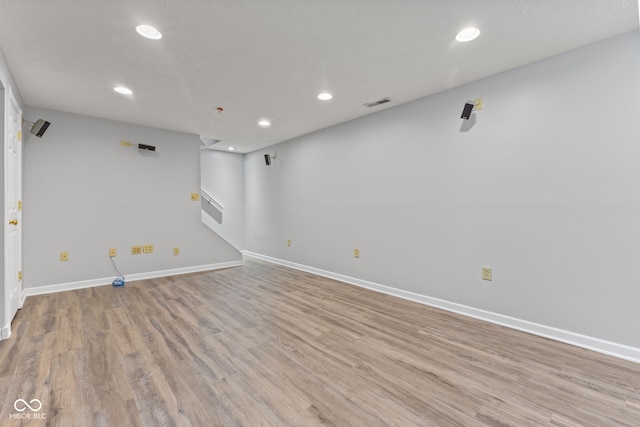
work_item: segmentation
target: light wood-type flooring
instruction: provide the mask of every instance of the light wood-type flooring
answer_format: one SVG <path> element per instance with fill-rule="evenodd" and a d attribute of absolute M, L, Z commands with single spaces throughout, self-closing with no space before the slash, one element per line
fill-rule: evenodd
<path fill-rule="evenodd" d="M 108 286 L 29 297 L 13 322 L 13 337 L 0 343 L 0 426 L 7 426 L 218 426 L 468 426 L 640 426 L 640 365 L 286 268 L 259 262 L 248 262 L 244 267 L 127 283 L 123 289 Z M 16 400 L 40 400 L 42 408 L 35 413 Z"/>

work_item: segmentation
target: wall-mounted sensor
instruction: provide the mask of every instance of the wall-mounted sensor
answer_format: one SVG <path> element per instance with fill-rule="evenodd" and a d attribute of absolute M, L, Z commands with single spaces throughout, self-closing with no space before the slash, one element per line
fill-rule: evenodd
<path fill-rule="evenodd" d="M 138 144 L 138 148 L 141 150 L 155 151 L 156 149 L 156 147 L 154 146 L 142 144 Z"/>
<path fill-rule="evenodd" d="M 469 119 L 474 107 L 474 103 L 472 102 L 466 102 L 464 106 L 461 118 L 467 120 Z"/>
<path fill-rule="evenodd" d="M 34 122 L 30 122 L 24 119 L 23 118 L 23 123 L 27 123 L 27 124 L 31 125 L 31 130 L 30 132 L 39 138 L 41 138 L 44 134 L 50 125 L 51 123 L 47 121 L 42 119 L 38 119 L 34 124 Z"/>
<path fill-rule="evenodd" d="M 42 137 L 50 125 L 50 122 L 47 121 L 42 119 L 38 119 L 34 124 L 30 132 L 40 138 Z"/>
<path fill-rule="evenodd" d="M 274 155 L 269 154 L 265 154 L 264 156 L 265 164 L 268 166 L 270 166 L 272 162 L 272 160 L 278 160 L 277 153 L 272 154 Z"/>

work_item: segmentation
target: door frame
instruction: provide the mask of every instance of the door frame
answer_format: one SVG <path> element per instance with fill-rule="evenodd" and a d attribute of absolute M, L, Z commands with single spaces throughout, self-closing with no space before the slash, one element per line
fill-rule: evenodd
<path fill-rule="evenodd" d="M 22 147 L 22 110 L 13 93 L 10 86 L 6 86 L 0 81 L 4 94 L 3 104 L 4 108 L 3 115 L 3 189 L 2 201 L 4 225 L 2 229 L 4 238 L 2 262 L 3 280 L 3 298 L 2 317 L 3 323 L 0 332 L 0 341 L 9 338 L 11 334 L 11 323 L 18 309 L 22 307 L 25 298 L 25 294 L 22 284 L 22 216 Z M 10 128 L 13 124 L 9 120 L 9 110 L 14 107 L 19 117 L 16 117 L 18 129 L 18 159 L 16 175 L 18 190 L 16 195 L 18 204 L 15 216 L 18 221 L 17 228 L 17 239 L 16 268 L 12 268 L 8 261 L 13 258 L 10 253 L 10 246 L 8 242 L 9 219 L 7 167 L 7 149 L 11 135 Z M 10 274 L 17 274 L 12 280 L 18 280 L 16 294 L 17 304 L 14 308 L 11 299 L 11 285 Z"/>

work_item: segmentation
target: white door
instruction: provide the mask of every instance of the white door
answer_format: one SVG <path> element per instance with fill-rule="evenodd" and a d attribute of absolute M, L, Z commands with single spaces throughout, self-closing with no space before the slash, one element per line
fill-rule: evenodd
<path fill-rule="evenodd" d="M 10 335 L 10 324 L 22 302 L 22 211 L 22 144 L 21 140 L 22 112 L 9 88 L 6 105 L 5 140 L 5 160 L 4 164 L 5 178 L 5 258 L 5 316 L 3 328 L 3 339 Z"/>

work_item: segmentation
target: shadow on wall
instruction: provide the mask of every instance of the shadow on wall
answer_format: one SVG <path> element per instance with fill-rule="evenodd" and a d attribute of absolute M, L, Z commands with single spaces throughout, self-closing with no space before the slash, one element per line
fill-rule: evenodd
<path fill-rule="evenodd" d="M 468 120 L 463 120 L 460 128 L 460 132 L 467 132 L 469 131 L 475 126 L 476 122 L 476 114 L 472 112 Z"/>

